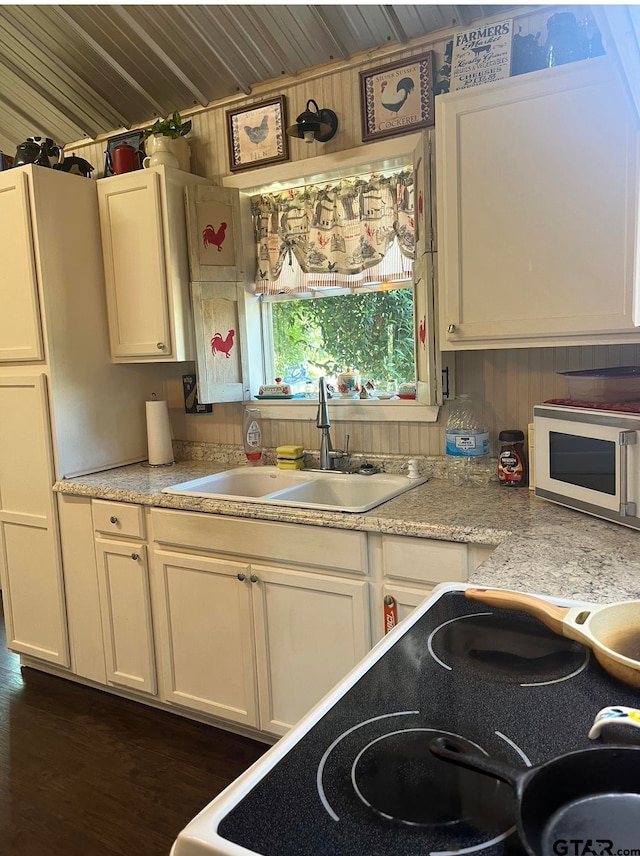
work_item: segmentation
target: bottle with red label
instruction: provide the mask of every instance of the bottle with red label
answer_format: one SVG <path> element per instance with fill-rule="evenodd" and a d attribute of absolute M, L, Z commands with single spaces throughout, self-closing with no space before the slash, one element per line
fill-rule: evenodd
<path fill-rule="evenodd" d="M 499 432 L 499 440 L 501 444 L 498 460 L 498 477 L 501 485 L 509 487 L 528 487 L 528 467 L 524 444 L 524 432 L 515 429 Z"/>

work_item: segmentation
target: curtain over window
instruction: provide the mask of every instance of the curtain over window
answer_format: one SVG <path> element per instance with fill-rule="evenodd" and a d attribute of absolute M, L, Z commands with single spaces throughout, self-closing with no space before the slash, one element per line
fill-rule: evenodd
<path fill-rule="evenodd" d="M 372 279 L 363 273 L 379 266 L 394 243 L 399 248 L 397 271 L 386 270 L 382 278 L 390 280 L 405 277 L 410 264 L 402 263 L 402 258 L 414 259 L 414 184 L 412 171 L 403 171 L 389 176 L 372 176 L 341 181 L 332 185 L 314 185 L 290 190 L 277 194 L 265 194 L 252 198 L 252 208 L 258 264 L 256 279 L 258 293 L 306 292 L 313 288 L 358 287 Z M 303 273 L 322 275 L 279 282 L 284 266 L 291 263 L 294 257 Z"/>

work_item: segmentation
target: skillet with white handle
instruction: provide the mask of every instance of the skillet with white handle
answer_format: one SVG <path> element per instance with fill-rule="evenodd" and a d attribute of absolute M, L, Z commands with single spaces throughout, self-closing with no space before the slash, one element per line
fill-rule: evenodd
<path fill-rule="evenodd" d="M 560 607 L 538 597 L 518 592 L 496 589 L 470 588 L 465 590 L 465 597 L 494 607 L 520 610 L 536 618 L 557 634 L 578 641 L 591 649 L 600 665 L 614 677 L 632 686 L 640 688 L 640 599 L 604 605 L 596 604 L 586 604 L 576 607 Z"/>

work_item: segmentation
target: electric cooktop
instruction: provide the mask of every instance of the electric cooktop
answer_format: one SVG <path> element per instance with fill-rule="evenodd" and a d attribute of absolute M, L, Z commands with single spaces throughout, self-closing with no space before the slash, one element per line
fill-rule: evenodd
<path fill-rule="evenodd" d="M 271 856 L 349 856 L 366 853 L 378 856 L 457 856 L 462 853 L 490 856 L 523 852 L 515 828 L 515 800 L 508 785 L 436 759 L 429 750 L 430 740 L 441 735 L 456 735 L 471 752 L 493 756 L 516 766 L 534 766 L 562 753 L 592 745 L 587 734 L 599 709 L 612 705 L 640 706 L 640 693 L 610 677 L 581 644 L 558 636 L 524 613 L 496 609 L 465 599 L 463 585 L 441 585 L 418 610 L 384 639 L 342 683 L 282 740 L 192 821 L 176 840 L 172 856 L 194 856 L 204 854 L 267 854 Z"/>

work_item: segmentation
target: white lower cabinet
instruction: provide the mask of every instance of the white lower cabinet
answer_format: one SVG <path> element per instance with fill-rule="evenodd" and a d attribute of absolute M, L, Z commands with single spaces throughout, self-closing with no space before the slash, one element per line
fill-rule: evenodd
<path fill-rule="evenodd" d="M 256 645 L 260 719 L 260 729 L 282 735 L 316 704 L 370 649 L 369 614 L 369 582 L 270 567 L 252 565 L 250 578 L 253 597 L 253 616 Z"/>
<path fill-rule="evenodd" d="M 82 678 L 149 699 L 174 711 L 275 736 L 284 734 L 361 660 L 384 631 L 384 597 L 393 596 L 400 622 L 441 582 L 464 581 L 495 547 L 385 534 L 227 517 L 220 515 L 155 508 L 147 509 L 135 504 L 60 495 L 59 502 L 72 672 Z"/>
<path fill-rule="evenodd" d="M 373 627 L 375 636 L 379 638 L 385 633 L 384 608 L 384 598 L 393 597 L 399 622 L 409 615 L 430 593 L 437 584 L 448 582 L 466 582 L 471 574 L 495 549 L 494 545 L 469 544 L 395 535 L 370 535 L 369 540 L 370 569 L 374 577 L 383 583 L 375 589 Z"/>
<path fill-rule="evenodd" d="M 114 685 L 150 694 L 156 694 L 155 658 L 146 549 L 142 542 L 113 541 L 96 538 L 96 553 L 105 654 L 107 681 Z"/>
<path fill-rule="evenodd" d="M 253 633 L 251 629 L 251 593 L 248 564 L 157 550 L 154 554 L 154 607 L 157 618 L 156 640 L 163 686 L 162 695 L 163 700 L 252 727 L 258 726 Z"/>
<path fill-rule="evenodd" d="M 26 376 L 0 376 L 0 572 L 7 643 L 10 650 L 67 668 L 70 662 L 56 505 L 51 486 L 55 480 L 47 397 L 47 380 L 44 374 Z"/>
<path fill-rule="evenodd" d="M 284 734 L 365 655 L 370 646 L 367 582 L 203 556 L 156 550 L 154 556 L 154 607 L 157 618 L 156 636 L 163 686 L 163 700 L 275 734 Z"/>

